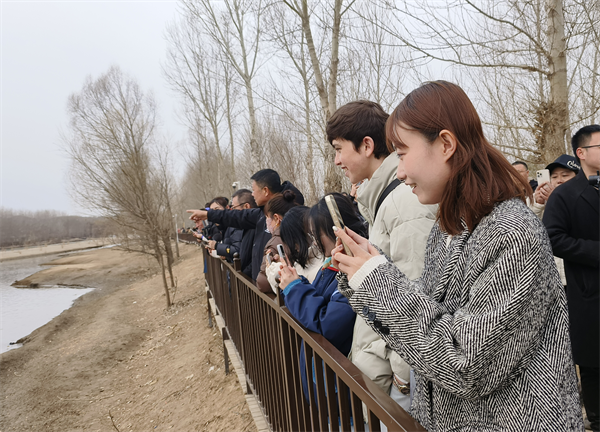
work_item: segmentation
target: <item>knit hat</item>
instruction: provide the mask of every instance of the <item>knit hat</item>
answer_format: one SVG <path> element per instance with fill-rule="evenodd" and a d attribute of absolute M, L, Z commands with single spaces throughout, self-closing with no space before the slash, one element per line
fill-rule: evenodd
<path fill-rule="evenodd" d="M 567 169 L 578 173 L 580 169 L 580 167 L 575 158 L 575 157 L 566 154 L 562 154 L 564 155 L 559 156 L 555 161 L 545 167 L 551 172 L 555 169 L 559 167 Z"/>

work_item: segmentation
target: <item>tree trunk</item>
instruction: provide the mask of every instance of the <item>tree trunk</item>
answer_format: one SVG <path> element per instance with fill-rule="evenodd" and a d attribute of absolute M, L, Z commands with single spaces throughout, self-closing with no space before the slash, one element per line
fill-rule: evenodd
<path fill-rule="evenodd" d="M 550 89 L 549 124 L 547 146 L 542 157 L 546 162 L 550 162 L 567 151 L 566 138 L 570 134 L 568 102 L 568 91 L 566 45 L 564 27 L 563 0 L 548 0 L 548 36 L 550 44 L 550 73 L 549 77 Z"/>
<path fill-rule="evenodd" d="M 173 270 L 172 268 L 174 263 L 173 250 L 172 248 L 170 236 L 168 236 L 162 240 L 165 246 L 165 250 L 167 257 L 167 269 L 169 273 L 170 276 L 171 286 L 173 288 L 175 287 L 175 283 L 174 279 Z"/>
<path fill-rule="evenodd" d="M 156 247 L 157 252 L 155 256 L 160 265 L 163 284 L 164 289 L 166 298 L 167 307 L 168 309 L 171 305 L 169 289 L 167 282 L 165 270 L 165 266 L 163 256 L 159 248 L 158 243 L 157 241 Z"/>
<path fill-rule="evenodd" d="M 232 122 L 231 115 L 231 95 L 230 93 L 231 89 L 231 85 L 229 77 L 228 71 L 226 71 L 225 78 L 225 84 L 226 106 L 226 114 L 229 133 L 230 147 L 230 151 L 231 177 L 235 182 L 236 178 L 235 174 L 234 151 L 234 142 Z"/>
<path fill-rule="evenodd" d="M 312 132 L 311 120 L 310 115 L 311 111 L 310 102 L 310 83 L 308 77 L 307 69 L 305 61 L 304 44 L 303 42 L 301 45 L 301 53 L 302 75 L 304 86 L 304 95 L 305 123 L 307 142 L 307 151 L 306 166 L 309 189 L 309 196 L 307 202 L 310 203 L 316 203 L 317 199 L 317 193 L 314 175 L 314 166 L 313 162 L 314 156 L 314 142 Z"/>
<path fill-rule="evenodd" d="M 249 79 L 245 81 L 247 97 L 250 128 L 250 142 L 251 158 L 252 166 L 257 168 L 257 170 L 262 169 L 262 162 L 258 149 L 258 143 L 256 138 L 257 132 L 256 114 L 253 95 L 252 91 L 252 85 Z"/>

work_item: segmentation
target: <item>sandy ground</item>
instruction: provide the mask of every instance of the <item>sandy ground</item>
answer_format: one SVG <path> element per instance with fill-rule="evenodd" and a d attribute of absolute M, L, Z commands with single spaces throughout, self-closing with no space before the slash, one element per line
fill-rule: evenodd
<path fill-rule="evenodd" d="M 108 244 L 105 239 L 92 239 L 88 240 L 69 242 L 40 246 L 26 247 L 3 250 L 0 251 L 0 262 L 4 261 L 29 257 L 48 255 L 80 250 L 99 247 Z"/>
<path fill-rule="evenodd" d="M 166 310 L 161 278 L 155 271 L 154 263 L 144 256 L 130 254 L 114 249 L 104 249 L 77 254 L 53 261 L 54 266 L 23 280 L 23 284 L 79 284 L 99 288 L 78 299 L 74 306 L 24 339 L 24 346 L 0 355 L 0 431 L 166 431 L 256 431 L 255 426 L 235 374 L 224 375 L 222 341 L 217 330 L 208 328 L 206 316 L 206 301 L 199 249 L 190 245 L 180 245 L 182 256 L 175 268 L 178 288 L 174 296 L 174 306 Z"/>

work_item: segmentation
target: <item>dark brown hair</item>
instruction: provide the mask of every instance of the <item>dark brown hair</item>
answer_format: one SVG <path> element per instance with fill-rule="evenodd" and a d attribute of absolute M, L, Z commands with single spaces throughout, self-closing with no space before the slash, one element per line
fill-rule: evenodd
<path fill-rule="evenodd" d="M 271 198 L 267 203 L 264 209 L 264 214 L 268 216 L 271 215 L 277 214 L 283 217 L 287 212 L 289 210 L 294 207 L 300 205 L 295 201 L 296 197 L 295 192 L 289 189 L 285 189 L 282 193 L 274 194 Z"/>
<path fill-rule="evenodd" d="M 332 144 L 332 140 L 339 139 L 348 140 L 352 142 L 355 150 L 358 152 L 364 138 L 368 136 L 374 141 L 374 155 L 376 159 L 387 157 L 390 153 L 386 145 L 385 128 L 386 122 L 389 116 L 378 103 L 364 100 L 359 100 L 347 104 L 339 108 L 328 121 L 326 127 L 327 140 Z"/>
<path fill-rule="evenodd" d="M 531 194 L 531 187 L 501 153 L 488 142 L 483 133 L 481 121 L 471 101 L 459 86 L 445 81 L 426 82 L 406 96 L 391 115 L 386 125 L 386 133 L 390 150 L 402 143 L 396 133 L 396 126 L 401 122 L 409 128 L 420 132 L 429 143 L 433 143 L 444 129 L 450 131 L 457 139 L 456 151 L 450 159 L 451 173 L 440 203 L 437 217 L 442 229 L 452 235 L 458 234 L 464 230 L 463 221 L 471 232 L 484 216 L 491 212 L 495 204 L 516 197 L 526 202 L 526 196 Z"/>
<path fill-rule="evenodd" d="M 210 204 L 214 203 L 218 204 L 225 209 L 228 205 L 229 204 L 229 200 L 225 197 L 221 196 L 220 197 L 216 197 L 210 202 L 209 207 L 210 205 Z"/>

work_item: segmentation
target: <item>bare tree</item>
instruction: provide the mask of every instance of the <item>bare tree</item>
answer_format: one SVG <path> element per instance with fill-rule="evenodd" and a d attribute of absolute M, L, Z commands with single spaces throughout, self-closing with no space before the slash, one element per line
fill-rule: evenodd
<path fill-rule="evenodd" d="M 404 95 L 403 87 L 411 88 L 418 80 L 410 75 L 415 71 L 411 59 L 407 56 L 408 50 L 404 47 L 397 44 L 397 40 L 382 28 L 381 21 L 385 21 L 387 17 L 384 10 L 375 3 L 367 2 L 356 2 L 347 13 L 346 25 L 342 28 L 344 53 L 340 60 L 339 75 L 339 94 L 338 99 L 341 103 L 361 99 L 371 100 L 377 102 L 388 112 L 397 106 Z M 368 20 L 360 18 L 364 16 L 368 17 Z"/>
<path fill-rule="evenodd" d="M 301 155 L 299 160 L 303 165 L 306 175 L 307 193 L 305 197 L 307 202 L 316 202 L 323 191 L 318 185 L 322 184 L 320 172 L 316 171 L 316 166 L 323 166 L 322 162 L 329 154 L 328 149 L 314 143 L 321 143 L 324 132 L 323 116 L 319 114 L 319 96 L 313 83 L 314 75 L 304 32 L 301 27 L 297 25 L 295 15 L 283 2 L 275 2 L 270 6 L 266 19 L 266 33 L 274 47 L 274 53 L 280 57 L 282 61 L 276 75 L 271 80 L 270 85 L 271 91 L 263 94 L 263 102 L 273 110 L 280 113 L 283 122 L 288 124 L 295 131 L 300 133 L 295 145 L 305 142 L 305 152 Z M 281 80 L 280 76 L 288 76 L 287 80 Z"/>
<path fill-rule="evenodd" d="M 201 169 L 210 172 L 216 181 L 213 190 L 218 191 L 228 190 L 228 186 L 235 179 L 233 113 L 237 93 L 235 84 L 231 82 L 231 67 L 228 61 L 222 58 L 221 52 L 203 30 L 202 23 L 185 16 L 181 21 L 169 27 L 166 33 L 169 45 L 167 62 L 163 68 L 165 76 L 175 91 L 182 96 L 185 119 L 191 131 L 196 152 L 191 157 L 199 159 Z M 203 159 L 203 153 L 198 145 L 200 139 L 203 146 L 214 146 L 214 156 L 209 160 Z M 229 150 L 224 142 L 229 135 Z"/>
<path fill-rule="evenodd" d="M 89 76 L 80 92 L 69 96 L 68 109 L 70 118 L 69 133 L 63 136 L 66 149 L 71 156 L 72 164 L 71 176 L 72 194 L 80 205 L 111 220 L 120 230 L 122 247 L 128 250 L 150 254 L 155 258 L 161 269 L 167 306 L 171 305 L 169 289 L 165 275 L 168 269 L 174 286 L 171 266 L 173 261 L 170 240 L 172 216 L 170 212 L 170 184 L 166 182 L 164 169 L 157 165 L 156 141 L 157 137 L 155 104 L 151 96 L 144 94 L 135 80 L 124 75 L 118 67 L 112 67 L 95 81 Z M 164 166 L 164 158 L 159 164 Z"/>
<path fill-rule="evenodd" d="M 470 0 L 442 5 L 429 1 L 400 3 L 384 0 L 379 3 L 390 17 L 397 17 L 378 24 L 402 44 L 411 48 L 417 57 L 451 64 L 458 69 L 469 72 L 475 90 L 481 90 L 480 99 L 490 113 L 488 124 L 498 145 L 535 163 L 547 162 L 568 150 L 567 140 L 570 134 L 573 95 L 568 76 L 574 76 L 577 69 L 589 77 L 597 77 L 597 72 L 583 67 L 575 60 L 587 47 L 574 43 L 577 38 L 584 38 L 598 49 L 600 42 L 590 28 L 598 16 L 597 5 L 587 8 L 585 31 L 575 17 L 584 17 L 582 5 L 570 0 L 533 0 L 525 2 L 514 0 L 481 3 Z M 596 91 L 596 78 L 592 90 Z"/>
<path fill-rule="evenodd" d="M 318 91 L 322 112 L 322 124 L 324 125 L 337 109 L 337 96 L 340 38 L 342 23 L 342 18 L 354 1 L 352 0 L 345 6 L 343 0 L 334 0 L 331 8 L 316 3 L 309 5 L 309 0 L 283 0 L 284 4 L 293 11 L 300 20 L 300 25 L 305 39 L 312 68 L 315 84 Z M 332 148 L 323 140 L 325 175 L 325 190 L 333 191 L 342 189 L 342 179 L 341 172 L 335 167 Z M 329 37 L 323 36 L 323 45 L 329 46 L 328 61 L 325 61 L 317 44 L 313 29 L 313 20 L 316 14 L 315 9 L 322 13 L 319 23 L 322 29 L 329 32 Z"/>
<path fill-rule="evenodd" d="M 250 130 L 249 139 L 253 166 L 262 168 L 262 162 L 259 157 L 259 145 L 256 138 L 257 127 L 254 83 L 259 65 L 259 51 L 262 28 L 262 15 L 264 8 L 262 0 L 223 0 L 223 7 L 215 8 L 211 0 L 194 1 L 190 0 L 182 0 L 182 12 L 188 22 L 196 22 L 195 27 L 200 28 L 219 49 L 223 58 L 228 62 L 241 80 L 245 89 Z"/>

